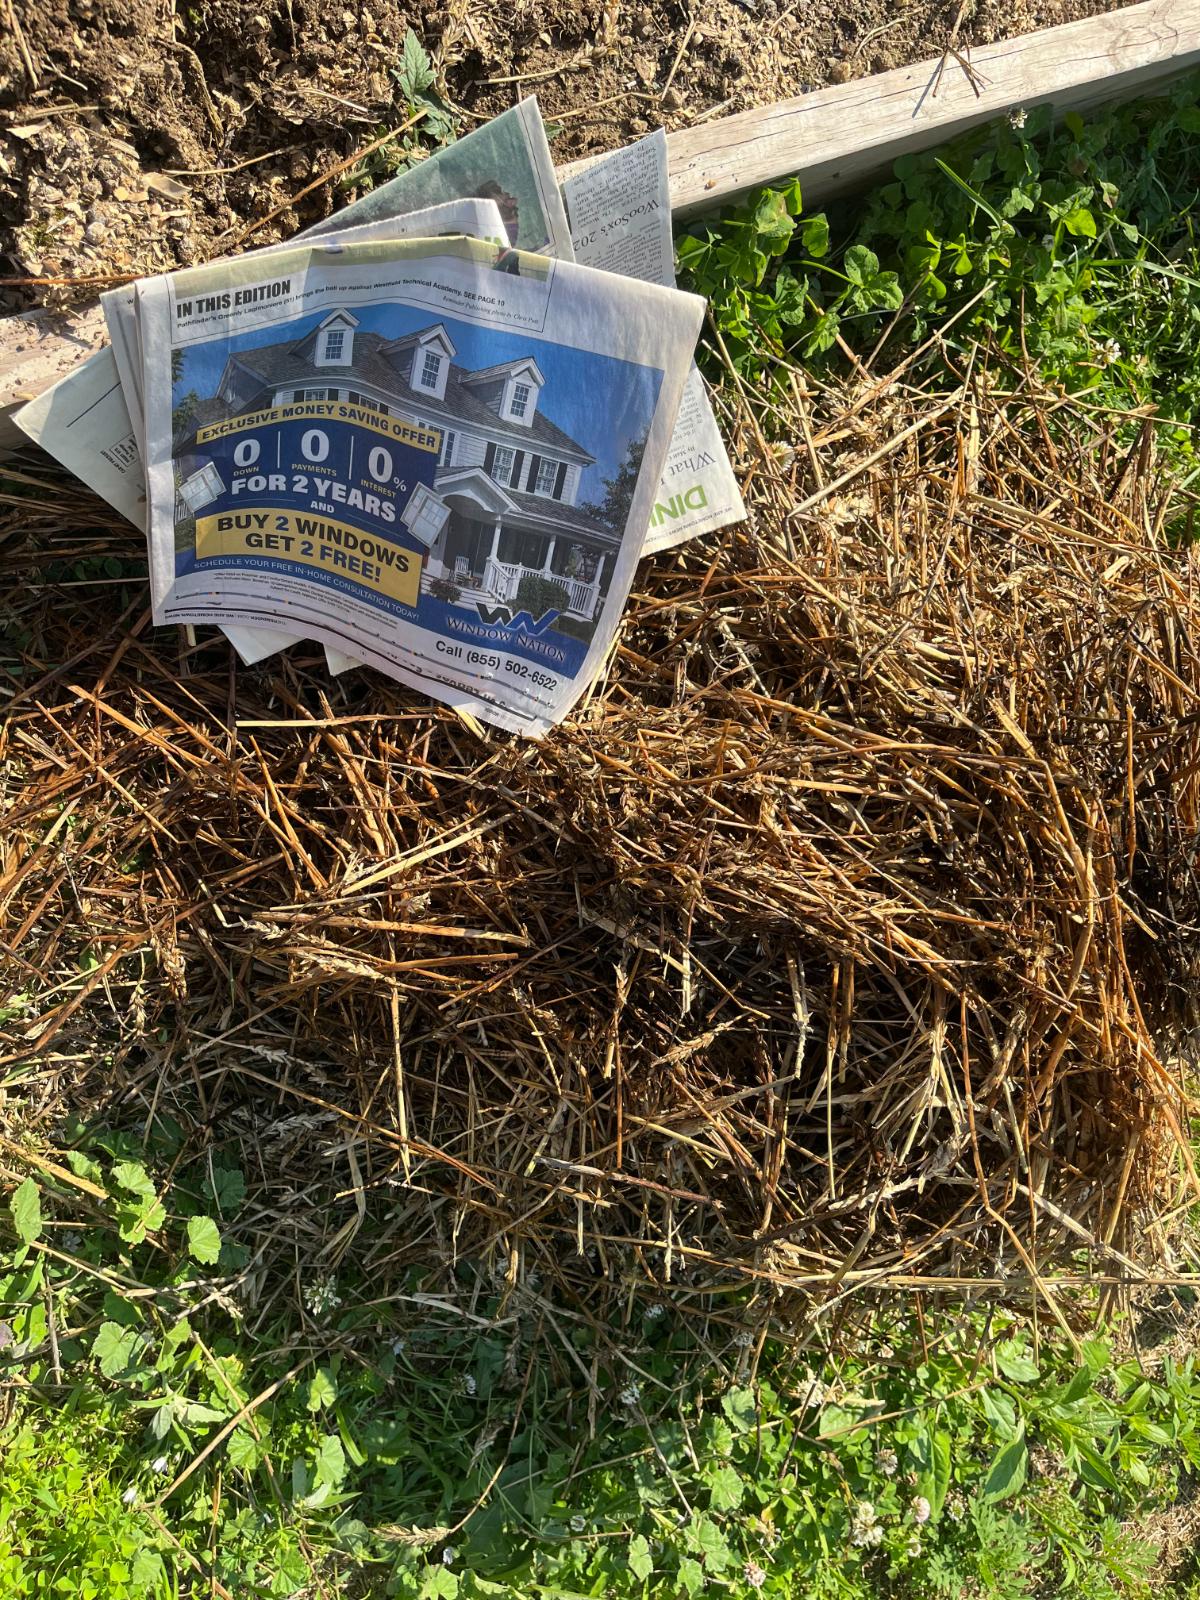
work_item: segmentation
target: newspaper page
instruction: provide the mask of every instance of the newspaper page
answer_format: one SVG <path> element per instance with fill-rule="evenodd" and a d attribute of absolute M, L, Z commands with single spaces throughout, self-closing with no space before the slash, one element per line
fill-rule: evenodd
<path fill-rule="evenodd" d="M 435 153 L 299 236 L 302 240 L 319 236 L 329 231 L 461 198 L 491 199 L 499 206 L 510 245 L 570 262 L 572 256 L 570 233 L 537 100 L 533 96 Z"/>
<path fill-rule="evenodd" d="M 142 459 L 145 429 L 141 389 L 141 362 L 133 286 L 126 286 L 101 297 L 112 343 L 19 410 L 14 418 L 22 432 L 84 482 L 144 533 L 148 524 Z M 503 223 L 494 201 L 468 200 L 423 209 L 399 219 L 383 217 L 329 237 L 330 245 L 348 240 L 410 236 L 414 234 L 463 233 L 487 239 L 502 237 Z M 276 629 L 238 629 L 230 638 L 244 662 L 249 665 L 297 641 Z M 287 244 L 252 253 L 253 258 L 291 247 Z M 351 663 L 342 660 L 338 671 Z"/>
<path fill-rule="evenodd" d="M 696 297 L 462 237 L 324 248 L 319 240 L 275 255 L 182 272 L 139 284 L 155 622 L 284 625 L 355 655 L 401 681 L 502 728 L 539 735 L 562 718 L 598 673 L 630 589 L 704 310 Z"/>
<path fill-rule="evenodd" d="M 145 489 L 138 442 L 123 395 L 120 377 L 111 347 L 105 347 L 16 412 L 15 420 L 22 433 L 45 450 L 129 520 L 144 531 L 146 524 Z"/>
<path fill-rule="evenodd" d="M 562 190 L 571 227 L 575 259 L 580 263 L 645 281 L 674 287 L 675 277 L 665 133 L 660 130 L 625 148 L 601 157 L 564 179 Z M 645 550 L 654 553 L 701 534 L 711 532 L 745 518 L 745 508 L 701 375 L 693 364 L 686 387 L 664 475 L 652 509 Z"/>
<path fill-rule="evenodd" d="M 324 236 L 330 246 L 380 239 L 458 233 L 499 242 L 506 237 L 498 208 L 492 200 L 464 199 L 432 206 L 400 216 L 385 216 Z M 140 329 L 135 308 L 135 289 L 130 285 L 102 296 L 117 366 L 140 448 L 145 434 L 141 381 Z M 244 663 L 250 666 L 300 641 L 299 637 L 276 630 L 231 625 L 222 629 Z M 358 665 L 357 659 L 326 644 L 325 653 L 328 668 L 335 676 Z M 253 252 L 255 258 L 294 247 L 289 242 Z"/>

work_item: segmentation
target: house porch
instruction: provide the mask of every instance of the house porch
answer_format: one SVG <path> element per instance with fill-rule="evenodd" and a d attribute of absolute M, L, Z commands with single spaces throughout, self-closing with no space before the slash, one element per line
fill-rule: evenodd
<path fill-rule="evenodd" d="M 514 604 L 523 578 L 534 576 L 562 584 L 567 592 L 566 614 L 588 622 L 594 618 L 614 561 L 614 551 L 597 549 L 586 537 L 567 530 L 545 533 L 514 526 L 501 515 L 479 515 L 480 507 L 463 508 L 447 497 L 452 512 L 445 528 L 430 549 L 427 570 L 431 576 L 448 579 L 472 598 Z"/>

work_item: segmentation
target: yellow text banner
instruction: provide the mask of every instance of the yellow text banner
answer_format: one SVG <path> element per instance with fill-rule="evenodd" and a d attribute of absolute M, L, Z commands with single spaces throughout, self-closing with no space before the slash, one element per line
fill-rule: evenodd
<path fill-rule="evenodd" d="M 364 428 L 411 448 L 439 455 L 442 442 L 441 429 L 421 426 L 397 417 L 390 417 L 347 401 L 306 401 L 290 403 L 230 418 L 200 428 L 195 436 L 198 445 L 229 436 L 280 424 L 308 422 L 336 422 Z"/>
<path fill-rule="evenodd" d="M 350 580 L 378 594 L 413 607 L 418 603 L 421 555 L 330 518 L 271 508 L 241 508 L 237 511 L 199 517 L 196 522 L 195 543 L 197 561 L 223 557 L 274 557 L 329 572 Z"/>

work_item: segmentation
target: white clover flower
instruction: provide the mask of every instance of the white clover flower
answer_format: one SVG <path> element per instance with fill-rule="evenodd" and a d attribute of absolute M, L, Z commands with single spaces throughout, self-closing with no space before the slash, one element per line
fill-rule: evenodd
<path fill-rule="evenodd" d="M 914 1518 L 918 1525 L 923 1524 L 930 1519 L 932 1509 L 929 1501 L 926 1497 L 918 1495 L 914 1499 L 911 1507 Z"/>
<path fill-rule="evenodd" d="M 572 1532 L 576 1534 L 581 1534 L 586 1530 L 587 1524 L 587 1519 L 582 1513 L 574 1513 L 569 1520 L 569 1526 Z"/>
<path fill-rule="evenodd" d="M 635 1381 L 623 1386 L 619 1392 L 618 1398 L 621 1405 L 627 1407 L 632 1407 L 636 1405 L 640 1397 L 640 1387 Z"/>
<path fill-rule="evenodd" d="M 883 1474 L 888 1477 L 894 1477 L 898 1470 L 898 1457 L 895 1451 L 891 1449 L 883 1449 L 876 1454 L 876 1463 Z"/>
<path fill-rule="evenodd" d="M 1019 130 L 1025 126 L 1027 118 L 1027 113 L 1024 107 L 1017 107 L 1009 113 L 1009 120 L 1010 124 L 1014 129 Z"/>
<path fill-rule="evenodd" d="M 332 1275 L 324 1274 L 317 1277 L 303 1288 L 303 1298 L 306 1309 L 314 1316 L 319 1316 L 337 1308 L 343 1303 L 337 1291 L 336 1281 Z"/>
<path fill-rule="evenodd" d="M 403 1354 L 407 1347 L 407 1339 L 399 1335 L 391 1341 L 390 1348 L 393 1355 L 398 1356 Z"/>
<path fill-rule="evenodd" d="M 735 1347 L 739 1349 L 748 1349 L 754 1344 L 754 1335 L 749 1329 L 737 1329 L 732 1336 L 732 1342 Z"/>
<path fill-rule="evenodd" d="M 743 1575 L 747 1584 L 753 1589 L 762 1589 L 767 1575 L 765 1570 L 752 1560 L 746 1560 L 743 1569 Z"/>
<path fill-rule="evenodd" d="M 448 1546 L 443 1548 L 441 1559 L 444 1566 L 449 1567 L 453 1565 L 457 1555 L 456 1547 Z"/>
<path fill-rule="evenodd" d="M 660 1303 L 654 1303 L 645 1310 L 644 1316 L 646 1321 L 657 1321 L 665 1314 L 665 1307 Z"/>
<path fill-rule="evenodd" d="M 123 1492 L 121 1497 L 124 1505 L 131 1506 L 137 1502 L 138 1496 L 137 1487 L 131 1486 Z"/>
<path fill-rule="evenodd" d="M 1048 233 L 1042 236 L 1041 244 L 1047 250 L 1052 251 L 1055 244 L 1054 234 Z"/>
<path fill-rule="evenodd" d="M 919 1535 L 914 1532 L 909 1538 L 906 1547 L 906 1554 L 911 1558 L 915 1558 L 919 1556 L 921 1552 L 921 1543 Z"/>
<path fill-rule="evenodd" d="M 474 1375 L 467 1373 L 463 1380 L 463 1390 L 468 1397 L 475 1397 L 477 1390 L 477 1382 Z"/>
<path fill-rule="evenodd" d="M 852 1515 L 850 1540 L 851 1544 L 858 1547 L 876 1546 L 882 1538 L 883 1530 L 878 1521 L 874 1505 L 868 1501 L 859 1501 Z"/>
<path fill-rule="evenodd" d="M 168 1458 L 164 1455 L 161 1455 L 152 1462 L 151 1467 L 152 1471 L 161 1475 L 167 1473 L 169 1466 Z"/>

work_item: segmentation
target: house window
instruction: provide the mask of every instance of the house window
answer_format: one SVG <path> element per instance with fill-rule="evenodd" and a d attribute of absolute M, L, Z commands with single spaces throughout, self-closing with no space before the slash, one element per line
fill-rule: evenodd
<path fill-rule="evenodd" d="M 198 510 L 218 499 L 224 491 L 225 486 L 218 470 L 213 462 L 208 462 L 181 483 L 178 493 L 193 514 Z"/>
<path fill-rule="evenodd" d="M 347 399 L 348 403 L 369 409 L 373 408 L 374 403 L 366 397 L 353 390 L 347 390 Z"/>
<path fill-rule="evenodd" d="M 441 363 L 441 357 L 430 351 L 425 351 L 419 381 L 421 387 L 431 390 L 437 390 Z"/>
<path fill-rule="evenodd" d="M 324 359 L 330 361 L 337 361 L 341 359 L 345 338 L 345 330 L 340 328 L 333 328 L 325 332 Z"/>
<path fill-rule="evenodd" d="M 510 406 L 510 413 L 513 417 L 520 418 L 525 417 L 531 393 L 531 389 L 529 385 L 522 383 L 516 383 L 513 388 Z"/>
<path fill-rule="evenodd" d="M 522 566 L 530 570 L 541 571 L 545 560 L 548 542 L 545 536 L 521 530 L 503 528 L 501 535 L 498 553 L 500 562 Z"/>
<path fill-rule="evenodd" d="M 494 481 L 501 485 L 507 486 L 511 485 L 515 454 L 514 448 L 495 446 L 491 474 Z"/>
<path fill-rule="evenodd" d="M 539 461 L 535 486 L 536 493 L 547 496 L 553 496 L 558 470 L 558 463 L 542 457 Z"/>
<path fill-rule="evenodd" d="M 387 405 L 372 398 L 350 389 L 347 393 L 347 398 L 349 403 L 375 412 L 384 415 L 389 415 L 389 409 Z"/>
<path fill-rule="evenodd" d="M 452 464 L 456 435 L 452 430 L 444 433 L 440 463 L 447 466 Z"/>
<path fill-rule="evenodd" d="M 336 389 L 312 388 L 294 390 L 292 398 L 294 402 L 337 400 L 339 391 Z"/>

